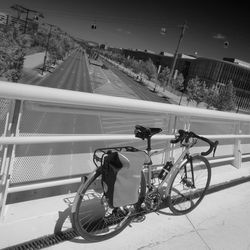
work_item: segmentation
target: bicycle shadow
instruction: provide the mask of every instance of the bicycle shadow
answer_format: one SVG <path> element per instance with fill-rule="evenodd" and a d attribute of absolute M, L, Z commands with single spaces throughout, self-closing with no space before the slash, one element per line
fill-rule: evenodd
<path fill-rule="evenodd" d="M 77 237 L 80 237 L 77 233 L 72 226 L 72 215 L 71 211 L 73 203 L 74 197 L 68 197 L 70 198 L 65 198 L 64 201 L 68 206 L 64 211 L 58 211 L 58 218 L 55 225 L 54 229 L 54 233 L 55 235 L 60 234 L 66 234 L 69 232 L 74 232 L 70 234 L 70 236 L 65 237 L 65 240 L 72 242 L 81 243 L 89 243 L 89 241 L 87 241 L 84 239 L 83 238 L 77 239 Z"/>
<path fill-rule="evenodd" d="M 65 237 L 65 240 L 76 243 L 81 244 L 91 243 L 92 242 L 86 240 L 77 234 L 77 233 L 72 226 L 73 224 L 72 222 L 73 220 L 71 211 L 73 203 L 74 197 L 69 197 L 64 199 L 64 201 L 67 205 L 68 207 L 63 211 L 58 211 L 58 218 L 55 225 L 54 230 L 54 234 L 67 234 L 67 232 L 74 232 L 70 234 L 70 236 Z M 128 226 L 128 227 L 132 227 L 134 223 L 142 223 L 147 219 L 147 215 L 154 212 L 158 214 L 166 215 L 175 216 L 173 213 L 164 211 L 162 211 L 168 207 L 168 203 L 167 202 L 163 202 L 160 207 L 160 208 L 155 211 L 151 211 L 144 214 L 140 216 L 135 217 Z M 100 242 L 104 240 L 102 240 L 97 241 Z"/>

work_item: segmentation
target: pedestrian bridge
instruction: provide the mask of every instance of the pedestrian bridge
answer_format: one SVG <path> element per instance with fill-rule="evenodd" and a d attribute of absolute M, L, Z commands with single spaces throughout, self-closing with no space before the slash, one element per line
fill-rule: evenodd
<path fill-rule="evenodd" d="M 210 162 L 219 165 L 229 163 L 237 168 L 241 168 L 241 163 L 250 159 L 250 116 L 241 114 L 167 104 L 87 93 L 0 81 L 0 186 L 0 216 L 3 221 L 7 204 L 18 202 L 18 197 L 25 196 L 25 192 L 36 190 L 42 190 L 62 186 L 77 185 L 80 181 L 82 175 L 91 172 L 94 167 L 92 163 L 91 153 L 96 147 L 123 145 L 127 144 L 143 148 L 144 144 L 140 139 L 134 137 L 133 132 L 134 125 L 138 124 L 163 128 L 164 133 L 153 137 L 153 148 L 158 148 L 168 145 L 169 151 L 154 161 L 161 161 L 166 157 L 175 157 L 177 151 L 169 145 L 169 140 L 173 138 L 175 131 L 179 129 L 187 129 L 211 139 L 218 140 L 219 144 L 215 158 L 209 158 Z M 207 146 L 203 144 L 198 144 L 193 150 L 199 152 Z M 36 191 L 28 194 L 29 199 L 36 199 Z M 121 128 L 114 133 L 111 129 L 115 126 Z M 104 129 L 108 126 L 110 130 Z"/>

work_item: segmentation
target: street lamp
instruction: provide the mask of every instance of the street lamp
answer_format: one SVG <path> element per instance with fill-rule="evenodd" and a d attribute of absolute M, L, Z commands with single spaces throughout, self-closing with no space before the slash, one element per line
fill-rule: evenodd
<path fill-rule="evenodd" d="M 44 25 L 48 25 L 50 27 L 48 36 L 47 41 L 45 54 L 44 59 L 42 70 L 42 76 L 45 70 L 45 66 L 47 58 L 48 50 L 49 46 L 49 42 L 51 35 L 52 27 L 54 27 L 56 26 L 51 24 L 45 23 L 42 24 Z"/>

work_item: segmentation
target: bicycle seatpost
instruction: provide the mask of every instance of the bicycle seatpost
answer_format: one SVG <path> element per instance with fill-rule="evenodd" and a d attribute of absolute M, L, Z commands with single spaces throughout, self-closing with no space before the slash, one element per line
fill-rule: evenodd
<path fill-rule="evenodd" d="M 151 137 L 150 136 L 146 138 L 147 140 L 147 149 L 146 147 L 147 152 L 150 152 L 151 150 Z"/>

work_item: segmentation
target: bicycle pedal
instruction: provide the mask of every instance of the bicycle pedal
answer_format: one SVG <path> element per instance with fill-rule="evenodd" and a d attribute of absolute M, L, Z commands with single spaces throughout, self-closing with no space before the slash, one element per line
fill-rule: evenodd
<path fill-rule="evenodd" d="M 132 222 L 136 223 L 143 222 L 146 218 L 145 214 L 143 215 L 138 215 L 134 217 L 136 218 L 133 218 Z"/>

